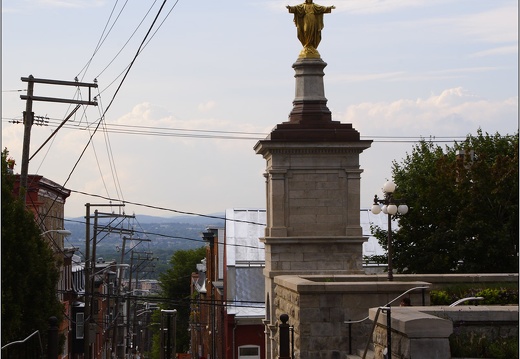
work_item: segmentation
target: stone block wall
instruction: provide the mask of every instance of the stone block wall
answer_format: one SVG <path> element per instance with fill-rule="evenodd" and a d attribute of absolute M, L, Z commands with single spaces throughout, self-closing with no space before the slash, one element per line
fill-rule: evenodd
<path fill-rule="evenodd" d="M 423 312 L 419 309 L 425 307 L 397 307 L 391 309 L 391 327 L 392 325 L 391 338 L 392 358 L 401 359 L 421 358 L 426 359 L 451 358 L 450 352 L 449 337 L 453 331 L 451 321 L 434 316 Z M 375 357 L 379 358 L 383 357 L 384 352 L 388 345 L 387 326 L 388 314 L 382 310 L 377 318 L 377 307 L 370 309 L 370 319 L 374 321 L 377 320 L 377 325 L 373 335 L 373 340 Z"/>
<path fill-rule="evenodd" d="M 294 326 L 295 359 L 344 359 L 349 353 L 365 347 L 373 325 L 370 319 L 350 326 L 344 322 L 368 318 L 370 309 L 384 306 L 410 288 L 428 286 L 427 291 L 417 290 L 405 295 L 411 299 L 413 307 L 399 308 L 399 299 L 391 304 L 396 317 L 392 319 L 393 331 L 398 334 L 393 337 L 394 348 L 400 347 L 400 355 L 420 352 L 431 346 L 437 348 L 440 352 L 445 350 L 452 327 L 452 323 L 471 322 L 477 324 L 489 310 L 486 306 L 471 307 L 479 310 L 468 311 L 463 319 L 456 317 L 457 313 L 462 312 L 462 306 L 452 308 L 442 307 L 429 307 L 429 290 L 435 286 L 441 286 L 445 283 L 470 282 L 488 283 L 518 281 L 518 275 L 502 274 L 424 275 L 396 275 L 393 282 L 389 282 L 384 275 L 308 275 L 304 276 L 290 275 L 281 275 L 274 278 L 274 300 L 272 309 L 275 319 L 286 313 L 289 317 L 288 324 Z M 376 342 L 380 343 L 379 354 L 383 349 L 383 343 L 386 339 L 386 318 L 383 314 L 380 318 L 380 327 L 375 331 Z M 276 333 L 272 339 L 273 358 L 277 358 L 279 343 Z M 518 317 L 518 306 L 514 307 L 501 307 L 501 314 L 505 311 L 516 311 Z M 430 335 L 426 330 L 444 328 L 441 334 Z M 496 310 L 489 318 L 501 319 Z M 505 327 L 501 327 L 500 334 L 509 333 Z M 353 345 L 349 347 L 349 328 Z M 513 324 L 518 332 L 518 320 Z M 415 339 L 407 342 L 411 337 Z M 415 316 L 410 317 L 412 312 Z"/>
<path fill-rule="evenodd" d="M 335 276 L 328 277 L 312 276 L 307 277 L 297 276 L 278 276 L 274 279 L 276 284 L 274 305 L 276 318 L 283 314 L 289 315 L 289 324 L 294 326 L 295 359 L 308 359 L 321 358 L 325 359 L 344 358 L 350 352 L 365 345 L 372 325 L 369 320 L 349 326 L 345 321 L 356 320 L 367 318 L 369 308 L 384 305 L 395 298 L 408 289 L 428 284 L 423 282 L 342 282 L 343 277 Z M 413 300 L 420 302 L 421 292 L 412 293 Z M 349 346 L 349 329 L 352 346 Z"/>
<path fill-rule="evenodd" d="M 362 248 L 361 243 L 365 240 L 361 238 L 355 239 L 335 239 L 327 237 L 325 238 L 310 238 L 306 239 L 290 238 L 285 238 L 281 244 L 279 238 L 277 246 L 272 246 L 269 239 L 265 241 L 266 258 L 265 263 L 265 268 L 267 272 L 274 272 L 278 274 L 288 274 L 295 273 L 300 274 L 303 270 L 308 274 L 320 274 L 324 275 L 328 273 L 334 274 L 341 273 L 362 273 Z"/>
<path fill-rule="evenodd" d="M 490 340 L 501 338 L 518 338 L 518 306 L 466 306 L 448 307 L 437 306 L 433 307 L 397 307 L 391 309 L 391 336 L 392 358 L 401 359 L 421 358 L 426 359 L 451 358 L 450 337 L 454 335 L 467 334 L 471 336 L 484 337 Z M 387 314 L 383 312 L 377 317 L 377 308 L 371 308 L 370 313 L 370 320 L 377 320 L 377 326 L 373 334 L 375 357 L 383 357 L 383 352 L 388 345 L 387 328 Z"/>

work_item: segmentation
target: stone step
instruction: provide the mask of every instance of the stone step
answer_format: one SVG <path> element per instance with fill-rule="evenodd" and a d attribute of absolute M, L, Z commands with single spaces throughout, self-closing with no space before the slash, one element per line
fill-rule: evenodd
<path fill-rule="evenodd" d="M 356 354 L 351 354 L 347 355 L 346 359 L 361 359 L 363 355 L 364 351 L 364 349 L 358 349 L 356 352 Z M 369 349 L 365 358 L 366 359 L 373 359 L 375 358 L 375 354 L 371 347 Z"/>

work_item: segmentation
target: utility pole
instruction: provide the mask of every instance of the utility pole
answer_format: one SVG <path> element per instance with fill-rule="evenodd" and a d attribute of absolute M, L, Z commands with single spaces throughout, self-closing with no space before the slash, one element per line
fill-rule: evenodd
<path fill-rule="evenodd" d="M 92 241 L 92 256 L 91 254 L 90 221 L 91 217 L 90 212 L 91 207 L 124 207 L 124 204 L 95 204 L 85 203 L 86 211 L 85 254 L 85 265 L 84 269 L 85 277 L 85 294 L 84 315 L 85 319 L 84 344 L 84 359 L 91 359 L 91 345 L 96 337 L 90 338 L 90 329 L 92 322 L 92 311 L 94 292 L 95 257 L 98 227 L 97 229 L 98 210 L 95 211 L 94 237 Z M 111 217 L 118 217 L 121 215 L 111 214 Z M 132 218 L 135 216 L 125 216 Z"/>
<path fill-rule="evenodd" d="M 92 105 L 97 106 L 97 102 L 91 100 L 91 88 L 96 88 L 98 87 L 97 83 L 88 83 L 73 81 L 64 81 L 45 79 L 38 79 L 31 75 L 28 77 L 22 77 L 21 80 L 28 83 L 27 91 L 27 95 L 20 95 L 21 100 L 26 100 L 26 109 L 24 113 L 24 133 L 22 153 L 22 160 L 20 178 L 20 188 L 19 197 L 25 199 L 27 188 L 29 157 L 31 130 L 34 120 L 34 113 L 32 109 L 33 101 L 38 101 L 64 103 L 83 105 Z M 48 97 L 34 96 L 34 83 L 80 87 L 87 87 L 89 91 L 89 98 L 87 101 L 81 100 L 68 99 Z"/>
<path fill-rule="evenodd" d="M 30 81 L 28 85 L 27 93 L 28 99 L 26 102 L 26 109 L 23 114 L 24 124 L 24 133 L 22 153 L 21 173 L 20 178 L 20 185 L 19 194 L 20 198 L 25 198 L 27 187 L 28 168 L 29 156 L 30 144 L 31 128 L 33 124 L 34 118 L 34 112 L 32 112 L 32 101 L 34 86 L 34 82 Z M 28 78 L 33 78 L 31 74 Z"/>
<path fill-rule="evenodd" d="M 161 328 L 160 341 L 161 345 L 160 352 L 160 359 L 174 359 L 176 354 L 176 324 L 177 310 L 166 310 L 162 309 L 161 312 Z M 211 359 L 215 358 L 212 355 Z"/>
<path fill-rule="evenodd" d="M 84 266 L 85 284 L 84 307 L 84 329 L 84 334 L 83 338 L 84 342 L 84 359 L 90 359 L 90 338 L 89 333 L 90 315 L 90 302 L 87 296 L 91 294 L 90 283 L 90 250 L 90 203 L 86 203 L 86 217 L 85 250 L 85 259 Z"/>
<path fill-rule="evenodd" d="M 155 259 L 150 257 L 153 253 L 151 252 L 140 252 L 131 250 L 130 266 L 129 277 L 129 289 L 131 294 L 128 298 L 127 305 L 127 315 L 126 330 L 128 339 L 126 344 L 126 350 L 127 356 L 130 354 L 128 350 L 136 348 L 137 339 L 136 324 L 137 318 L 136 314 L 137 308 L 137 301 L 135 292 L 138 291 L 138 275 L 140 267 L 147 261 L 152 261 Z M 135 271 L 135 286 L 132 290 L 132 275 Z M 132 298 L 133 300 L 133 311 L 132 326 L 131 323 L 131 308 Z M 141 257 L 141 254 L 146 254 L 146 257 Z M 131 349 L 130 346 L 130 342 L 133 344 Z M 134 258 L 136 259 L 136 263 L 134 265 Z M 137 258 L 133 257 L 137 254 Z"/>
<path fill-rule="evenodd" d="M 121 336 L 119 332 L 119 327 L 118 318 L 120 310 L 119 305 L 121 294 L 121 288 L 122 284 L 121 277 L 121 271 L 118 276 L 119 278 L 117 286 L 117 292 L 115 302 L 115 306 L 113 318 L 114 323 L 113 332 L 112 355 L 119 358 L 124 356 L 128 348 L 128 332 L 125 338 L 125 344 L 121 346 L 118 346 Z M 136 240 L 140 242 L 147 241 L 152 241 L 147 239 L 135 239 L 131 237 L 123 237 L 123 243 L 121 253 L 121 265 L 124 261 L 124 257 L 126 254 L 126 240 Z M 130 306 L 130 297 L 129 295 L 125 305 Z M 129 282 L 130 289 L 131 287 L 131 279 Z M 130 320 L 127 316 L 126 321 Z M 121 328 L 125 329 L 126 325 Z M 135 246 L 130 249 L 131 251 Z M 123 320 L 123 325 L 125 324 Z M 131 267 L 130 272 L 131 274 Z"/>

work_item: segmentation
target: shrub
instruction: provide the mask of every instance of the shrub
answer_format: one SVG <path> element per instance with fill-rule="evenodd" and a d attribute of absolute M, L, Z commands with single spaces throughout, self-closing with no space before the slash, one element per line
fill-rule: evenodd
<path fill-rule="evenodd" d="M 514 304 L 518 304 L 518 289 L 514 290 L 503 288 L 486 288 L 476 293 L 475 296 L 484 297 L 483 304 L 496 305 Z"/>
<path fill-rule="evenodd" d="M 459 299 L 470 297 L 482 297 L 485 299 L 474 304 L 487 305 L 509 305 L 514 304 L 518 305 L 518 287 L 513 283 L 495 287 L 491 286 L 482 287 L 484 286 L 466 285 L 451 286 L 436 290 L 432 290 L 430 293 L 430 299 L 431 305 L 448 305 Z"/>
<path fill-rule="evenodd" d="M 491 358 L 500 359 L 518 359 L 518 338 L 514 337 L 510 338 L 500 338 L 493 340 L 491 340 L 484 335 L 480 335 L 473 333 L 467 333 L 463 334 L 453 334 L 450 338 L 451 357 Z"/>
<path fill-rule="evenodd" d="M 445 291 L 441 290 L 437 291 L 433 289 L 430 293 L 430 299 L 431 305 L 448 305 L 452 303 L 451 298 L 449 294 Z"/>

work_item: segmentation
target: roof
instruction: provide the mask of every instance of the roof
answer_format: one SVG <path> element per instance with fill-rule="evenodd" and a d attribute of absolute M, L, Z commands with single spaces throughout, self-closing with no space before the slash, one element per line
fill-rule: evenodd
<path fill-rule="evenodd" d="M 236 265 L 237 261 L 258 261 L 265 262 L 264 244 L 257 240 L 265 235 L 266 209 L 228 209 L 226 212 L 226 225 L 227 261 L 227 265 Z M 360 209 L 360 224 L 363 236 L 368 237 L 368 241 L 363 244 L 363 255 L 367 256 L 378 255 L 383 255 L 387 253 L 379 244 L 377 239 L 372 236 L 370 228 L 371 224 L 375 225 L 386 230 L 388 224 L 386 215 L 375 215 L 368 209 Z M 392 228 L 398 228 L 398 221 L 392 221 Z M 253 223 L 259 223 L 264 225 L 256 225 Z M 240 242 L 240 246 L 234 246 Z M 250 247 L 257 247 L 256 249 Z"/>
<path fill-rule="evenodd" d="M 228 292 L 232 297 L 227 298 L 229 302 L 236 304 L 228 306 L 228 314 L 235 314 L 236 319 L 245 318 L 257 318 L 265 316 L 265 279 L 263 273 L 265 262 L 264 244 L 258 240 L 265 235 L 266 209 L 226 209 L 226 265 L 230 274 L 230 268 L 233 268 L 234 280 L 228 280 Z M 369 209 L 361 209 L 360 216 L 360 224 L 363 236 L 368 237 L 368 241 L 363 244 L 363 255 L 382 255 L 386 253 L 371 233 L 370 226 L 374 225 L 386 229 L 388 216 L 382 215 L 373 215 Z M 397 227 L 397 222 L 393 221 L 391 225 Z"/>
<path fill-rule="evenodd" d="M 227 314 L 235 314 L 235 318 L 265 317 L 265 301 L 264 297 L 265 279 L 263 273 L 263 266 L 257 266 L 253 267 L 235 267 L 235 298 L 227 298 L 234 301 L 234 305 L 228 306 Z"/>
<path fill-rule="evenodd" d="M 266 209 L 227 209 L 226 214 L 226 263 L 229 275 L 231 266 L 234 274 L 234 281 L 229 280 L 227 284 L 228 288 L 228 300 L 231 304 L 227 310 L 228 314 L 235 314 L 235 318 L 261 318 L 265 317 L 264 281 L 263 270 L 265 262 L 265 248 L 263 243 L 258 240 L 265 235 Z"/>
<path fill-rule="evenodd" d="M 265 209 L 227 209 L 226 212 L 226 265 L 233 266 L 239 263 L 258 262 L 265 263 L 265 255 L 264 244 L 258 240 L 265 235 L 266 213 Z"/>

